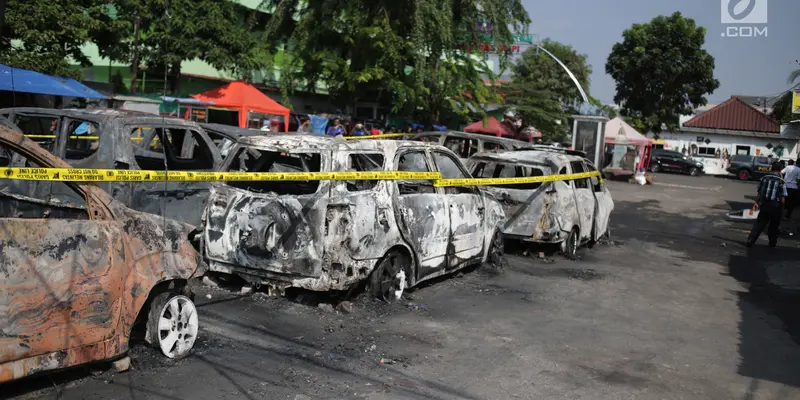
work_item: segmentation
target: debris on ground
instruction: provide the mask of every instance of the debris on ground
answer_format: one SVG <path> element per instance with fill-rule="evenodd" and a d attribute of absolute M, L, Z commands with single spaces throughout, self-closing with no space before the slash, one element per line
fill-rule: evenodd
<path fill-rule="evenodd" d="M 319 309 L 325 312 L 332 313 L 335 311 L 333 306 L 330 304 L 324 303 L 320 303 L 318 306 Z"/>
<path fill-rule="evenodd" d="M 219 283 L 216 279 L 209 276 L 204 276 L 202 280 L 203 284 L 208 287 L 216 289 L 220 289 L 220 285 Z"/>
<path fill-rule="evenodd" d="M 352 302 L 348 301 L 343 301 L 337 305 L 337 310 L 343 313 L 349 314 L 353 312 L 354 308 Z"/>
<path fill-rule="evenodd" d="M 245 286 L 241 288 L 240 293 L 242 295 L 247 295 L 253 292 L 253 287 L 251 286 Z"/>
<path fill-rule="evenodd" d="M 386 359 L 382 358 L 380 360 L 380 364 L 394 364 L 397 362 L 395 361 L 390 359 Z"/>

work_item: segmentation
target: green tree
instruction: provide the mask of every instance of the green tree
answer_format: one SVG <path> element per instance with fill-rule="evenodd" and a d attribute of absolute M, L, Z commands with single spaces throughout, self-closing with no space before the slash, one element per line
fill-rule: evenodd
<path fill-rule="evenodd" d="M 535 47 L 531 47 L 523 53 L 512 68 L 514 79 L 522 78 L 536 82 L 537 86 L 544 87 L 557 96 L 564 106 L 566 112 L 577 113 L 583 100 L 579 90 L 564 69 L 549 55 Z M 572 47 L 547 38 L 540 42 L 539 46 L 547 50 L 564 63 L 585 90 L 589 87 L 592 68 L 588 61 L 588 55 L 580 54 Z"/>
<path fill-rule="evenodd" d="M 5 21 L 0 37 L 0 62 L 11 66 L 63 77 L 80 78 L 80 71 L 71 66 L 71 62 L 76 62 L 82 66 L 91 66 L 89 59 L 82 53 L 81 48 L 89 39 L 88 31 L 99 27 L 101 22 L 94 19 L 90 15 L 103 7 L 104 0 L 8 0 L 6 4 Z"/>
<path fill-rule="evenodd" d="M 787 83 L 794 86 L 789 90 L 780 96 L 773 105 L 770 116 L 781 123 L 787 123 L 793 120 L 799 119 L 798 115 L 792 113 L 793 91 L 797 89 L 800 83 L 794 85 L 796 81 L 800 80 L 800 68 L 790 73 L 787 79 Z"/>
<path fill-rule="evenodd" d="M 622 115 L 641 118 L 648 131 L 660 133 L 663 125 L 672 130 L 678 127 L 680 115 L 690 114 L 693 107 L 697 107 L 707 104 L 706 95 L 714 92 L 719 86 L 719 81 L 714 78 L 714 58 L 703 49 L 706 32 L 705 28 L 697 26 L 693 19 L 685 18 L 677 12 L 669 16 L 658 16 L 648 23 L 634 25 L 623 32 L 623 41 L 614 45 L 606 64 L 606 71 L 616 81 L 617 87 L 614 101 L 622 106 Z"/>
<path fill-rule="evenodd" d="M 455 106 L 457 111 L 464 112 L 464 102 L 496 101 L 480 77 L 485 71 L 485 55 L 468 54 L 468 49 L 479 47 L 482 38 L 474 33 L 477 22 L 484 21 L 492 26 L 494 39 L 500 43 L 512 43 L 512 29 L 523 32 L 530 20 L 519 0 L 365 0 L 325 0 L 302 2 L 291 0 L 266 0 L 263 6 L 274 11 L 264 41 L 285 48 L 287 54 L 281 67 L 284 95 L 300 85 L 313 91 L 317 81 L 327 86 L 335 101 L 351 108 L 361 99 L 377 99 L 397 112 L 410 116 L 421 108 L 432 119 Z M 501 63 L 507 62 L 508 54 L 501 54 Z"/>
<path fill-rule="evenodd" d="M 246 18 L 246 9 L 232 1 L 200 0 L 110 0 L 106 8 L 92 15 L 102 23 L 91 33 L 100 50 L 100 54 L 114 60 L 131 63 L 134 75 L 140 65 L 160 74 L 167 70 L 172 91 L 178 90 L 176 83 L 180 74 L 181 62 L 188 60 L 199 59 L 219 70 L 225 70 L 244 78 L 249 78 L 251 73 L 271 63 L 271 55 L 264 52 L 264 48 L 250 31 Z"/>
<path fill-rule="evenodd" d="M 559 95 L 547 89 L 543 83 L 529 78 L 516 78 L 511 82 L 503 86 L 502 89 L 505 96 L 505 104 L 511 107 L 518 115 L 522 121 L 523 127 L 532 126 L 542 132 L 542 140 L 547 143 L 562 142 L 566 140 L 568 133 L 567 115 Z"/>

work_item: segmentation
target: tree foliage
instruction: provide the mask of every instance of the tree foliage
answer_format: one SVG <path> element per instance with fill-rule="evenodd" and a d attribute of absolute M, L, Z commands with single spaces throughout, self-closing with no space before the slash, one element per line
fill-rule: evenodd
<path fill-rule="evenodd" d="M 78 78 L 81 72 L 71 66 L 71 61 L 84 66 L 91 66 L 90 62 L 80 49 L 89 39 L 89 31 L 98 27 L 101 23 L 90 16 L 103 8 L 103 0 L 7 0 L 5 13 L 5 22 L 0 40 L 0 63 L 58 76 Z"/>
<path fill-rule="evenodd" d="M 536 82 L 538 86 L 545 87 L 559 98 L 567 112 L 576 113 L 583 100 L 579 90 L 564 69 L 550 56 L 536 47 L 532 47 L 524 52 L 512 68 L 514 79 L 527 79 Z M 569 70 L 573 73 L 583 88 L 588 91 L 592 69 L 586 54 L 579 54 L 572 46 L 563 44 L 548 38 L 540 42 L 539 46 L 547 50 L 564 63 Z"/>
<path fill-rule="evenodd" d="M 616 81 L 617 87 L 614 101 L 622 106 L 623 115 L 641 118 L 648 130 L 659 134 L 664 124 L 668 129 L 677 129 L 680 115 L 691 114 L 692 108 L 707 104 L 706 95 L 711 93 L 719 87 L 719 81 L 714 78 L 714 58 L 703 49 L 706 31 L 704 27 L 698 27 L 693 19 L 685 18 L 677 12 L 669 16 L 658 16 L 648 23 L 634 25 L 623 32 L 623 41 L 614 45 L 606 64 L 606 71 Z"/>
<path fill-rule="evenodd" d="M 552 56 L 534 47 L 525 51 L 511 68 L 512 72 L 512 82 L 504 87 L 506 95 L 506 103 L 511 106 L 518 112 L 525 126 L 533 126 L 541 131 L 545 142 L 561 142 L 565 140 L 568 133 L 567 119 L 569 114 L 577 113 L 583 100 L 579 90 L 567 73 Z M 584 88 L 588 88 L 592 67 L 588 64 L 586 55 L 577 53 L 572 47 L 546 38 L 538 44 L 550 52 L 565 64 Z"/>
<path fill-rule="evenodd" d="M 161 70 L 167 68 L 173 76 L 180 72 L 181 61 L 199 59 L 219 70 L 226 70 L 247 78 L 253 70 L 259 69 L 271 61 L 271 57 L 258 42 L 256 36 L 251 34 L 246 23 L 244 9 L 233 1 L 201 0 L 110 0 L 106 8 L 92 15 L 101 22 L 90 32 L 100 50 L 100 54 L 120 62 L 133 63 L 137 57 L 142 65 Z"/>
<path fill-rule="evenodd" d="M 479 47 L 479 35 L 472 34 L 478 21 L 485 21 L 493 27 L 493 35 L 499 43 L 511 43 L 513 30 L 524 31 L 530 20 L 519 0 L 323 0 L 303 2 L 292 0 L 266 0 L 263 7 L 274 10 L 264 41 L 284 46 L 287 54 L 282 65 L 283 87 L 286 92 L 301 84 L 312 90 L 317 82 L 324 83 L 338 102 L 352 107 L 361 98 L 377 98 L 397 112 L 409 115 L 421 109 L 433 117 L 455 105 L 457 110 L 464 111 L 466 103 L 489 102 L 495 100 L 482 81 L 483 74 L 491 73 L 484 68 L 484 57 L 468 54 L 465 49 Z M 508 56 L 502 54 L 500 62 L 505 62 Z"/>
<path fill-rule="evenodd" d="M 773 105 L 770 116 L 781 123 L 787 123 L 800 118 L 797 114 L 793 114 L 792 111 L 793 91 L 800 87 L 800 82 L 799 82 L 789 90 L 780 96 Z M 796 81 L 800 81 L 800 68 L 791 72 L 786 82 L 790 84 L 795 84 Z"/>

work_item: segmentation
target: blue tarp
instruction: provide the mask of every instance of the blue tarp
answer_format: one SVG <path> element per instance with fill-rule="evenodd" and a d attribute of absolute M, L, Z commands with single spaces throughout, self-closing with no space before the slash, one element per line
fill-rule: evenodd
<path fill-rule="evenodd" d="M 49 95 L 83 98 L 102 99 L 107 99 L 107 97 L 75 80 L 51 76 L 32 71 L 15 68 L 0 64 L 0 90 Z"/>
<path fill-rule="evenodd" d="M 326 134 L 326 128 L 328 124 L 329 120 L 327 117 L 323 117 L 314 115 L 309 115 L 311 128 L 312 128 L 312 133 L 319 134 Z"/>

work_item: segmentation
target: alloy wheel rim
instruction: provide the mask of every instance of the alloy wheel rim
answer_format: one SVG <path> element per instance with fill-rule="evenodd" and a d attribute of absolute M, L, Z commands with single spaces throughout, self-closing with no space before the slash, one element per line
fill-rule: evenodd
<path fill-rule="evenodd" d="M 163 354 L 171 359 L 185 355 L 192 348 L 197 337 L 198 330 L 198 319 L 196 309 L 193 303 L 186 296 L 174 296 L 162 309 L 159 317 L 158 328 L 158 336 L 159 346 Z"/>

